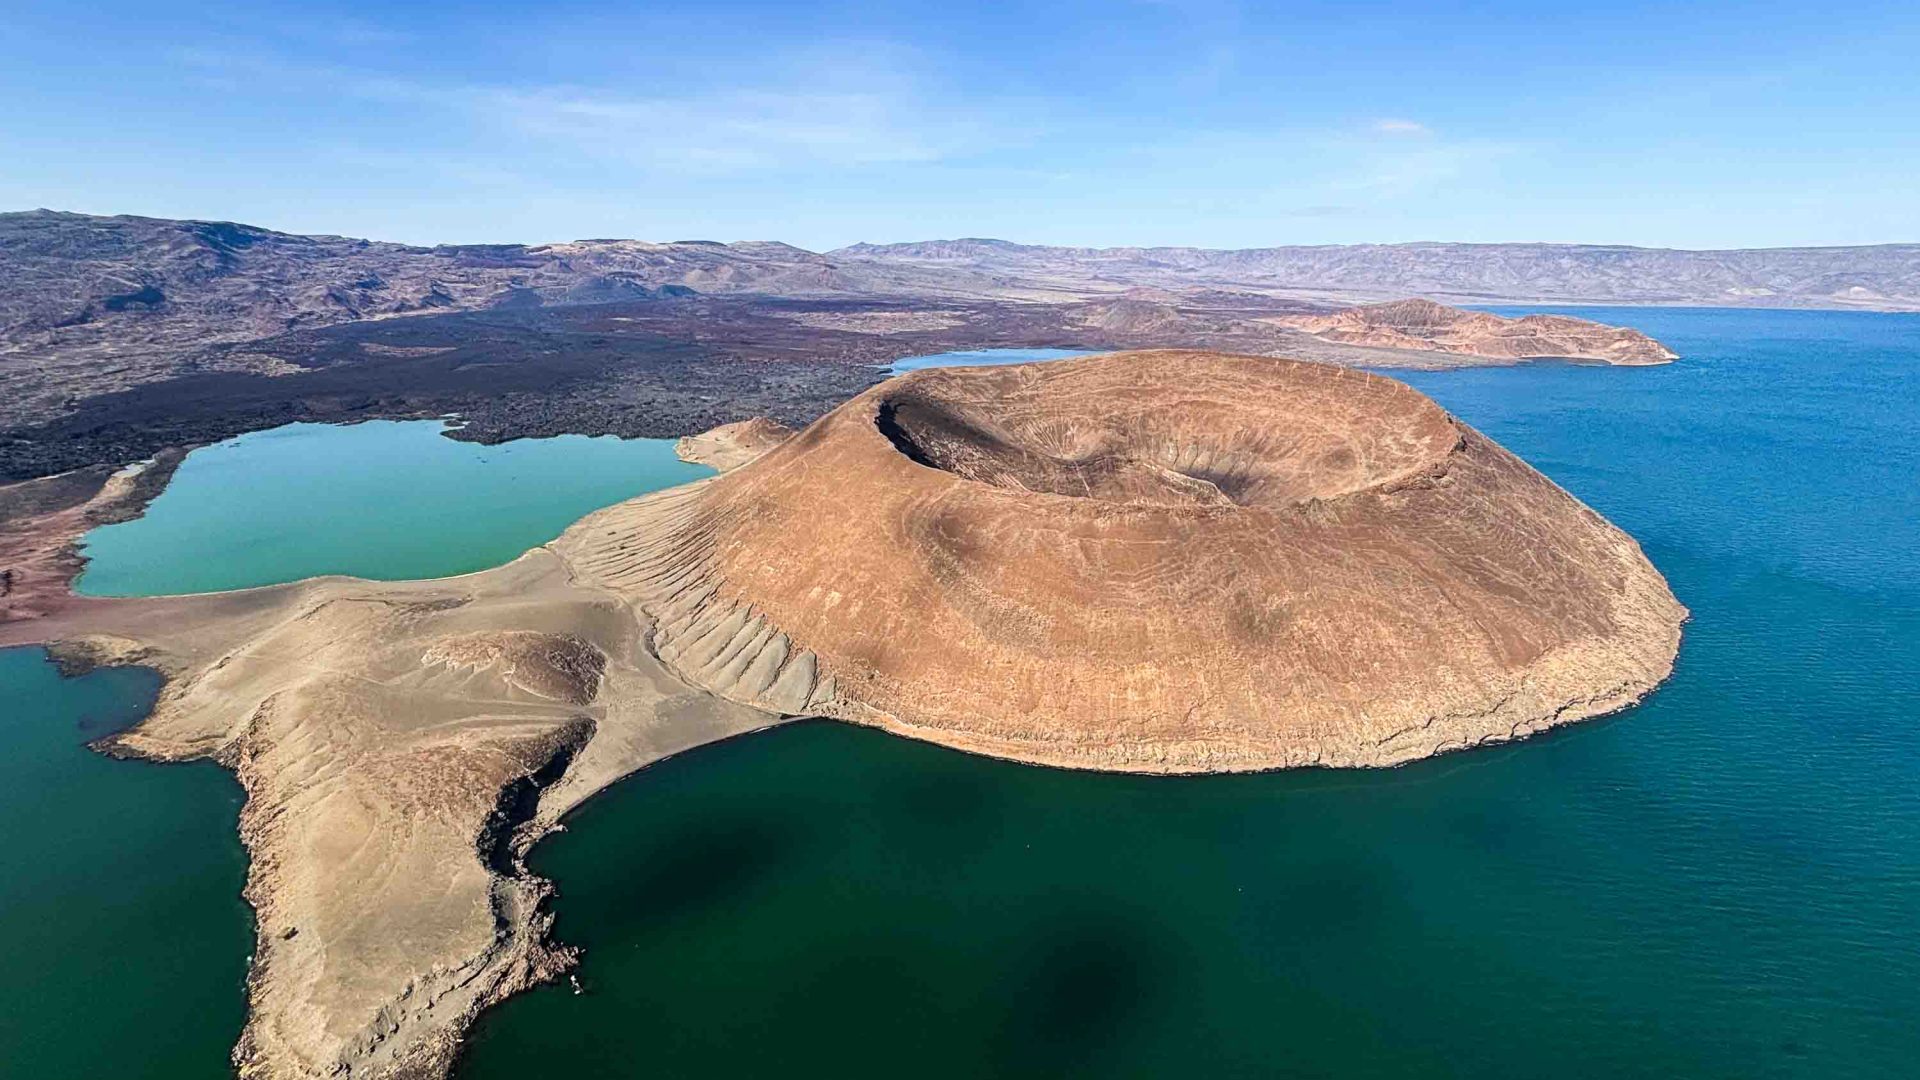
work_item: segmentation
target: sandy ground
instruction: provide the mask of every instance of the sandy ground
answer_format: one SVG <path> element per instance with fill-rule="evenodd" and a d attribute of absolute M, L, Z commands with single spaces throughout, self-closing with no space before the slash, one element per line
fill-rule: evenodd
<path fill-rule="evenodd" d="M 720 472 L 726 472 L 747 464 L 793 435 L 793 430 L 764 416 L 717 427 L 703 433 L 682 438 L 676 443 L 676 454 L 684 460 L 706 465 Z"/>

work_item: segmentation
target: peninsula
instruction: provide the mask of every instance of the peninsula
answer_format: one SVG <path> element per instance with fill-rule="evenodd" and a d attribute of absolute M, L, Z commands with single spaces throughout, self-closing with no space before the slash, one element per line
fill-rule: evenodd
<path fill-rule="evenodd" d="M 1396 380 L 1326 365 L 1191 351 L 1142 351 L 1015 367 L 924 369 L 874 386 L 795 435 L 761 422 L 690 441 L 722 475 L 604 509 L 505 567 L 463 577 L 391 584 L 335 577 L 230 593 L 120 600 L 77 597 L 0 625 L 0 646 L 44 642 L 68 665 L 146 663 L 169 678 L 152 716 L 101 748 L 160 761 L 210 757 L 234 768 L 248 795 L 241 822 L 258 933 L 237 1065 L 246 1077 L 442 1077 L 464 1031 L 486 1005 L 566 970 L 573 954 L 548 938 L 547 884 L 526 871 L 524 853 L 587 796 L 663 756 L 801 716 L 828 716 L 983 754 L 1065 767 L 1160 773 L 1393 764 L 1524 735 L 1631 705 L 1669 674 L 1686 613 L 1633 540 L 1509 453 Z"/>

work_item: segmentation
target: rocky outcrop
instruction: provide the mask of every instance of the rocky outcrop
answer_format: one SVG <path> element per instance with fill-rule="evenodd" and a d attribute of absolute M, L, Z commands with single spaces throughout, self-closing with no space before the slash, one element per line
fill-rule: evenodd
<path fill-rule="evenodd" d="M 1597 360 L 1620 365 L 1642 365 L 1672 362 L 1678 355 L 1639 331 L 1566 316 L 1534 314 L 1513 318 L 1463 310 L 1420 298 L 1355 307 L 1324 315 L 1285 316 L 1273 320 L 1330 341 L 1377 348 L 1427 350 L 1500 359 L 1561 358 Z"/>
<path fill-rule="evenodd" d="M 1160 290 L 1135 289 L 1118 298 L 1090 303 L 1074 311 L 1075 321 L 1089 329 L 1105 334 L 1153 334 L 1169 330 L 1192 329 L 1182 325 L 1185 318 L 1178 307 L 1179 297 Z"/>
<path fill-rule="evenodd" d="M 718 426 L 701 434 L 683 437 L 676 443 L 676 453 L 683 460 L 709 466 L 720 472 L 727 472 L 753 460 L 792 436 L 793 430 L 767 417 L 756 418 Z"/>

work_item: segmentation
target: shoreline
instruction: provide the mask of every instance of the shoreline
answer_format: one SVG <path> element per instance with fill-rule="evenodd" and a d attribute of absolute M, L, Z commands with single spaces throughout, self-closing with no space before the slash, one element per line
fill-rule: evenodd
<path fill-rule="evenodd" d="M 41 618 L 93 600 L 72 589 L 89 561 L 80 545 L 86 534 L 97 527 L 137 520 L 167 487 L 181 463 L 198 446 L 166 447 L 144 461 L 126 467 L 95 465 L 51 477 L 0 486 L 0 629 L 14 622 Z"/>

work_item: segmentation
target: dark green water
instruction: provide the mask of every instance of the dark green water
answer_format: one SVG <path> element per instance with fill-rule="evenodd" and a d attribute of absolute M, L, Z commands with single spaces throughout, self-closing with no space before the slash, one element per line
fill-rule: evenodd
<path fill-rule="evenodd" d="M 0 1077 L 220 1077 L 243 1021 L 243 983 L 252 934 L 250 913 L 240 899 L 246 860 L 236 833 L 242 791 L 228 772 L 211 763 L 172 766 L 114 761 L 85 749 L 86 742 L 133 723 L 149 709 L 159 681 L 150 671 L 122 669 L 64 680 L 38 649 L 0 650 L 0 833 L 8 845 L 0 892 Z"/>
<path fill-rule="evenodd" d="M 671 759 L 591 803 L 533 856 L 534 869 L 559 881 L 557 935 L 587 947 L 581 996 L 553 987 L 510 1002 L 483 1021 L 461 1075 L 470 1080 L 529 1076 L 1481 1076 L 1908 1077 L 1920 1054 L 1920 318 L 1825 313 L 1605 310 L 1674 344 L 1686 360 L 1655 370 L 1552 365 L 1414 376 L 1411 380 L 1636 534 L 1694 613 L 1675 679 L 1641 709 L 1528 742 L 1379 773 L 1312 773 L 1174 780 L 1071 774 L 995 763 L 827 723 L 803 724 Z"/>

